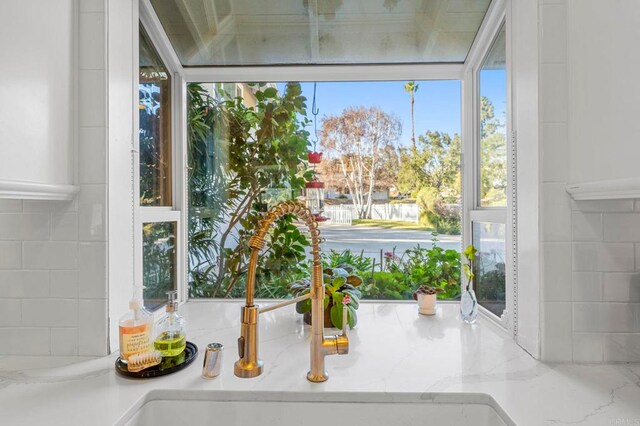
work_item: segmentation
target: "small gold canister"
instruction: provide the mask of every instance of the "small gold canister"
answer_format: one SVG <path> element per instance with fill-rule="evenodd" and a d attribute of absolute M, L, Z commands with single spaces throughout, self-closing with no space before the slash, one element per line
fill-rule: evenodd
<path fill-rule="evenodd" d="M 204 356 L 203 368 L 202 375 L 204 378 L 211 379 L 217 377 L 220 373 L 221 370 L 222 354 L 224 347 L 221 343 L 211 343 L 207 345 Z"/>

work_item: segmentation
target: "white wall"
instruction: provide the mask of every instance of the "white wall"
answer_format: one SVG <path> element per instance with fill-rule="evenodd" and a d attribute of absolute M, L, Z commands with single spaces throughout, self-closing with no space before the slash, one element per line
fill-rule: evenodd
<path fill-rule="evenodd" d="M 77 158 L 79 193 L 72 201 L 0 200 L 0 338 L 4 343 L 0 348 L 0 354 L 31 355 L 104 355 L 109 352 L 109 319 L 116 330 L 118 318 L 127 307 L 126 302 L 130 295 L 132 271 L 130 150 L 133 133 L 134 96 L 133 45 L 135 40 L 134 27 L 137 23 L 137 1 L 80 0 L 72 22 L 77 22 L 79 34 L 77 46 L 78 65 L 76 70 L 78 98 L 77 148 L 71 155 Z M 32 2 L 10 2 L 28 11 Z M 0 3 L 0 18 L 7 2 Z M 117 332 L 112 336 L 117 341 Z"/>
<path fill-rule="evenodd" d="M 640 86 L 631 66 L 640 57 L 633 43 L 640 33 L 629 25 L 640 16 L 640 2 L 629 0 L 605 2 L 594 0 L 541 0 L 539 6 L 540 32 L 540 134 L 541 156 L 540 178 L 541 194 L 540 225 L 543 312 L 541 324 L 542 336 L 542 359 L 550 361 L 598 362 L 640 361 L 640 211 L 640 202 L 631 200 L 574 202 L 566 192 L 566 184 L 574 180 L 612 179 L 639 175 L 633 166 L 640 151 L 637 141 L 638 107 L 630 104 L 630 97 L 637 97 Z M 620 97 L 619 102 L 609 96 L 613 94 Z M 612 40 L 623 46 L 611 45 Z"/>
<path fill-rule="evenodd" d="M 75 116 L 74 106 L 75 56 L 74 36 L 76 17 L 74 0 L 31 0 L 27 1 L 3 1 L 0 7 L 0 145 L 0 180 L 13 180 L 62 185 L 69 185 L 74 183 L 73 167 Z"/>

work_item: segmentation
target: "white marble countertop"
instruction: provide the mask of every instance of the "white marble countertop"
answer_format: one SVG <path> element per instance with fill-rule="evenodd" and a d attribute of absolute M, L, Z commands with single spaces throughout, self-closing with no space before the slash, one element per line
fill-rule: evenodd
<path fill-rule="evenodd" d="M 156 389 L 323 392 L 469 392 L 490 394 L 519 426 L 571 424 L 590 425 L 640 425 L 640 364 L 604 365 L 551 365 L 536 361 L 490 321 L 482 318 L 471 327 L 460 322 L 457 304 L 439 304 L 437 315 L 433 317 L 419 316 L 413 303 L 362 303 L 359 310 L 359 325 L 350 333 L 351 347 L 349 355 L 327 357 L 328 382 L 318 384 L 309 383 L 305 377 L 309 363 L 309 327 L 303 324 L 292 306 L 260 315 L 260 356 L 265 364 L 265 372 L 255 379 L 241 379 L 233 376 L 233 364 L 237 358 L 236 341 L 239 334 L 239 317 L 241 302 L 192 301 L 180 308 L 188 323 L 188 339 L 200 347 L 199 358 L 185 370 L 168 376 L 140 381 L 117 376 L 114 370 L 115 355 L 94 359 L 47 357 L 0 357 L 0 425 L 112 425 L 149 391 Z M 213 341 L 225 344 L 221 376 L 212 380 L 201 379 L 203 347 Z"/>

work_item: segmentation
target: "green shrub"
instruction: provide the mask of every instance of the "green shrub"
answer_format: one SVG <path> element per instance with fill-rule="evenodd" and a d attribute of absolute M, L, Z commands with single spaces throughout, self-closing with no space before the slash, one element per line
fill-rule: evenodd
<path fill-rule="evenodd" d="M 413 289 L 403 273 L 397 272 L 383 272 L 375 272 L 371 275 L 365 277 L 365 284 L 363 288 L 363 292 L 366 299 L 385 300 L 406 300 L 411 298 Z"/>
<path fill-rule="evenodd" d="M 334 268 L 343 267 L 343 265 L 350 265 L 354 269 L 356 274 L 361 276 L 371 272 L 373 263 L 371 259 L 364 255 L 364 250 L 357 254 L 348 249 L 341 252 L 339 252 L 332 250 L 322 253 L 323 267 Z"/>

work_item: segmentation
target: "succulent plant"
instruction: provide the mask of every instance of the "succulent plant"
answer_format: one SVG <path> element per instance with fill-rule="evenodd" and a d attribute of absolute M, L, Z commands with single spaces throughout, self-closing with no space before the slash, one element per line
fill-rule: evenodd
<path fill-rule="evenodd" d="M 413 299 L 417 301 L 419 293 L 420 294 L 429 295 L 434 295 L 443 291 L 443 289 L 441 288 L 429 286 L 421 285 L 418 289 L 414 291 L 413 295 Z"/>
<path fill-rule="evenodd" d="M 325 268 L 323 271 L 323 280 L 325 287 L 324 308 L 329 311 L 331 322 L 334 327 L 340 328 L 342 324 L 342 305 L 346 299 L 347 311 L 347 321 L 351 329 L 357 324 L 357 310 L 359 306 L 359 301 L 362 296 L 357 287 L 361 285 L 363 281 L 360 277 L 352 273 L 354 269 L 349 265 L 340 265 L 340 267 L 334 268 Z M 291 293 L 295 296 L 300 296 L 309 292 L 311 288 L 311 279 L 305 278 L 294 282 L 290 287 Z M 296 312 L 303 314 L 311 311 L 311 301 L 307 299 L 296 304 Z"/>

